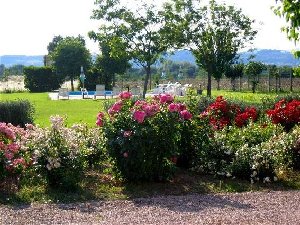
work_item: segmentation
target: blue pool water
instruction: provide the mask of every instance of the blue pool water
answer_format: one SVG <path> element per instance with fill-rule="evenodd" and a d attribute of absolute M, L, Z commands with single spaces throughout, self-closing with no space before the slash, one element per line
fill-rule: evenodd
<path fill-rule="evenodd" d="M 82 95 L 82 92 L 80 91 L 71 91 L 70 90 L 69 95 Z M 88 95 L 94 95 L 95 91 L 88 91 Z M 105 91 L 106 95 L 110 95 L 112 92 L 113 91 Z"/>

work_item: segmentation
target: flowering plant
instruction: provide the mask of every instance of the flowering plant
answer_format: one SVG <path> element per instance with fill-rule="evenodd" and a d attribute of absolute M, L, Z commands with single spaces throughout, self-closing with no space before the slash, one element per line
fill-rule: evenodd
<path fill-rule="evenodd" d="M 209 118 L 209 122 L 214 129 L 217 130 L 223 129 L 225 127 L 229 125 L 235 125 L 239 127 L 241 127 L 249 123 L 249 121 L 256 121 L 258 117 L 256 108 L 252 107 L 247 107 L 244 111 L 237 105 L 228 103 L 222 96 L 218 96 L 215 101 L 207 107 L 205 111 L 200 114 L 200 117 L 207 117 Z"/>
<path fill-rule="evenodd" d="M 295 100 L 287 101 L 283 99 L 275 103 L 274 109 L 267 110 L 267 115 L 271 118 L 273 123 L 276 124 L 280 124 L 288 131 L 296 124 L 300 122 L 300 100 Z"/>
<path fill-rule="evenodd" d="M 75 188 L 80 179 L 86 165 L 86 158 L 87 150 L 84 144 L 84 139 L 78 138 L 78 127 L 72 128 L 68 128 L 64 126 L 64 118 L 57 116 L 50 116 L 51 128 L 43 128 L 33 127 L 31 134 L 26 146 L 34 151 L 37 161 L 37 169 L 39 173 L 47 179 L 49 185 L 53 187 L 70 188 Z"/>
<path fill-rule="evenodd" d="M 22 128 L 13 126 L 12 124 L 0 123 L 0 179 L 11 176 L 19 176 L 23 174 L 28 168 L 32 163 L 32 153 L 22 146 L 22 141 L 26 136 L 26 130 Z"/>
<path fill-rule="evenodd" d="M 174 102 L 174 98 L 170 95 L 162 95 L 156 96 L 149 100 L 141 100 L 133 101 L 130 93 L 124 92 L 119 95 L 119 99 L 108 111 L 109 119 L 103 113 L 99 113 L 97 117 L 97 124 L 103 127 L 107 140 L 107 145 L 109 154 L 114 160 L 116 169 L 121 177 L 127 180 L 162 180 L 170 178 L 173 173 L 176 155 L 179 155 L 178 142 L 180 135 L 179 125 L 183 122 L 191 119 L 192 115 L 183 104 Z"/>

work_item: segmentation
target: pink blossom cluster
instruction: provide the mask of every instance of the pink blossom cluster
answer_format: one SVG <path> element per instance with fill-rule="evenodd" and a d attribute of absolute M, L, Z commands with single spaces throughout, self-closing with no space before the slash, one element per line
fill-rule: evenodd
<path fill-rule="evenodd" d="M 181 118 L 185 120 L 190 120 L 192 118 L 192 114 L 187 110 L 186 105 L 185 105 L 181 103 L 171 103 L 170 105 L 169 103 L 168 110 L 171 112 L 178 112 Z"/>
<path fill-rule="evenodd" d="M 118 101 L 112 105 L 112 106 L 108 111 L 109 115 L 113 116 L 115 114 L 119 112 L 122 108 L 123 104 L 122 100 L 120 100 Z"/>
<path fill-rule="evenodd" d="M 132 93 L 130 92 L 124 91 L 119 94 L 119 98 L 122 100 L 130 99 L 132 97 Z"/>
<path fill-rule="evenodd" d="M 143 123 L 145 118 L 154 116 L 156 114 L 160 111 L 160 107 L 158 103 L 156 101 L 148 102 L 147 102 L 143 100 L 138 100 L 134 105 L 133 110 L 132 108 L 133 114 L 133 119 L 137 121 L 139 123 Z"/>
<path fill-rule="evenodd" d="M 99 112 L 97 116 L 97 118 L 96 125 L 100 127 L 102 127 L 104 123 L 104 116 L 105 116 L 103 112 Z"/>
<path fill-rule="evenodd" d="M 7 171 L 12 173 L 21 166 L 21 170 L 25 169 L 28 166 L 25 160 L 20 151 L 20 146 L 16 140 L 17 136 L 21 137 L 23 136 L 19 134 L 24 134 L 25 130 L 22 128 L 13 126 L 12 124 L 0 123 L 0 158 L 1 156 L 0 162 L 2 161 L 4 167 Z"/>
<path fill-rule="evenodd" d="M 10 124 L 2 123 L 0 123 L 0 134 L 7 138 L 7 139 L 11 140 L 15 140 L 16 138 L 16 136 L 13 130 L 13 129 L 10 128 Z M 1 139 L 1 135 L 0 137 Z"/>
<path fill-rule="evenodd" d="M 162 94 L 158 96 L 159 98 L 159 100 L 161 104 L 168 103 L 170 104 L 171 103 L 174 101 L 174 97 L 172 95 L 168 94 Z"/>

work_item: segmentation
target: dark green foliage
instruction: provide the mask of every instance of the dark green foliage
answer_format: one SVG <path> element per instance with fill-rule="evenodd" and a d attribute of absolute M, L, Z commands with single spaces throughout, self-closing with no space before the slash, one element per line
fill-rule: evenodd
<path fill-rule="evenodd" d="M 15 101 L 8 101 L 0 102 L 0 122 L 2 122 L 11 123 L 16 126 L 18 125 L 24 128 L 26 123 L 33 123 L 34 119 L 34 108 L 32 104 L 27 100 L 17 100 Z"/>
<path fill-rule="evenodd" d="M 74 92 L 74 80 L 79 78 L 81 66 L 83 66 L 84 70 L 85 71 L 89 70 L 91 63 L 91 55 L 89 51 L 85 45 L 85 41 L 80 35 L 77 37 L 67 37 L 62 39 L 58 41 L 57 45 L 54 49 L 50 54 L 50 58 L 53 60 L 53 64 L 58 74 L 65 78 L 68 77 L 71 82 L 71 88 Z"/>
<path fill-rule="evenodd" d="M 52 91 L 59 88 L 63 82 L 63 78 L 55 73 L 53 69 L 49 67 L 39 67 L 29 66 L 31 67 L 26 67 L 24 68 L 24 72 L 25 80 L 24 78 L 25 87 L 29 89 L 30 92 L 43 92 Z"/>

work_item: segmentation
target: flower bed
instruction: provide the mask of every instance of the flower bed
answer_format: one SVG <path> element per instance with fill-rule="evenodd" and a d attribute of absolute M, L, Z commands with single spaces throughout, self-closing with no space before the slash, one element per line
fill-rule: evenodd
<path fill-rule="evenodd" d="M 190 114 L 198 109 L 188 108 L 186 103 L 176 101 L 171 95 L 159 95 L 147 100 L 134 100 L 130 92 L 122 92 L 116 102 L 111 105 L 107 112 L 98 112 L 95 128 L 89 128 L 82 124 L 76 124 L 69 128 L 64 125 L 64 118 L 55 115 L 50 118 L 52 126 L 48 128 L 41 128 L 28 124 L 24 128 L 16 127 L 10 124 L 0 123 L 0 189 L 15 190 L 20 180 L 27 175 L 40 177 L 46 181 L 47 185 L 56 188 L 70 189 L 75 188 L 82 179 L 83 173 L 90 168 L 103 169 L 103 165 L 111 164 L 113 171 L 113 175 L 128 181 L 162 181 L 172 179 L 178 166 L 216 175 L 242 178 L 254 182 L 258 181 L 267 182 L 276 180 L 281 171 L 300 168 L 300 153 L 299 149 L 300 137 L 300 128 L 297 124 L 299 119 L 299 101 L 294 100 L 288 101 L 282 100 L 264 114 L 253 107 L 241 107 L 228 101 L 220 96 L 212 103 L 198 116 Z"/>

